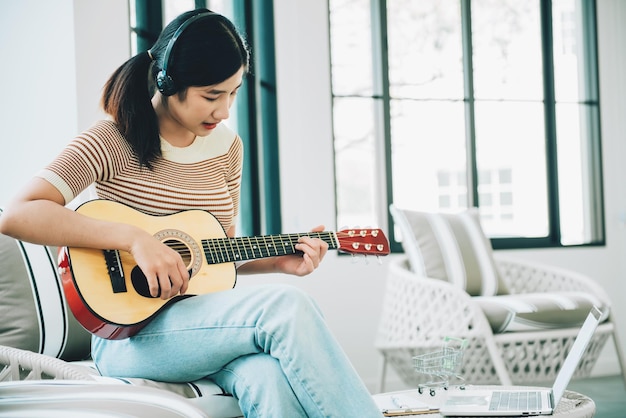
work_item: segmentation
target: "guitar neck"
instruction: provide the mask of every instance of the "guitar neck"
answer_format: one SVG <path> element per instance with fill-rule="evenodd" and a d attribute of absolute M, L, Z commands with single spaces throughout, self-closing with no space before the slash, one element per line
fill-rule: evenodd
<path fill-rule="evenodd" d="M 308 233 L 269 235 L 250 237 L 220 238 L 206 239 L 201 242 L 208 264 L 216 264 L 250 260 L 269 257 L 295 254 L 299 252 L 295 247 L 300 237 L 305 236 L 321 239 L 329 245 L 329 249 L 337 249 L 339 246 L 335 232 L 310 232 Z"/>

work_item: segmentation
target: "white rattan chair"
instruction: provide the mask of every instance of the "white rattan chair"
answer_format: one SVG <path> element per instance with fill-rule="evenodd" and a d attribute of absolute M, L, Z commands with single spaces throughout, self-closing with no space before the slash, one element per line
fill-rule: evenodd
<path fill-rule="evenodd" d="M 383 311 L 375 345 L 384 358 L 380 381 L 380 392 L 384 391 L 388 365 L 392 367 L 405 384 L 415 387 L 426 380 L 426 376 L 420 375 L 413 370 L 411 357 L 440 349 L 444 337 L 451 336 L 467 339 L 469 343 L 465 352 L 461 374 L 470 384 L 532 384 L 550 381 L 554 379 L 578 332 L 578 328 L 548 329 L 494 333 L 476 298 L 470 295 L 463 289 L 444 280 L 421 277 L 410 270 L 406 258 L 399 258 L 390 263 L 387 280 Z M 607 295 L 597 284 L 587 277 L 565 270 L 503 257 L 495 256 L 496 262 L 510 293 L 514 294 L 539 292 L 584 291 L 609 304 Z M 618 357 L 622 374 L 626 383 L 625 364 L 612 315 L 599 326 L 574 377 L 588 376 L 608 338 L 612 337 Z"/>

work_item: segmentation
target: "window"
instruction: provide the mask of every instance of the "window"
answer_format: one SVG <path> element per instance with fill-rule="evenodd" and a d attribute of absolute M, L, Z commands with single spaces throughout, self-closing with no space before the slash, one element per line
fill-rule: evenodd
<path fill-rule="evenodd" d="M 604 242 L 600 153 L 600 137 L 594 2 L 582 0 L 329 0 L 335 159 L 338 224 L 390 224 L 388 205 L 392 202 L 405 209 L 455 212 L 473 206 L 478 206 L 483 227 L 496 248 L 510 248 L 600 244 Z M 399 238 L 390 229 L 389 234 L 397 251 Z"/>

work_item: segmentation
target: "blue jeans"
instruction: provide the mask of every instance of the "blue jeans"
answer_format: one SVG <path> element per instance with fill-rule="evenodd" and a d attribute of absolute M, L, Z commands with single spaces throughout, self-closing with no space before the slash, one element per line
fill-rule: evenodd
<path fill-rule="evenodd" d="M 308 295 L 293 286 L 279 285 L 264 285 L 252 287 L 239 287 L 226 291 L 197 296 L 182 300 L 165 309 L 151 322 L 135 336 L 121 340 L 106 340 L 94 336 L 92 354 L 99 370 L 104 375 L 122 377 L 140 377 L 160 381 L 185 382 L 209 378 L 238 399 L 240 407 L 246 417 L 311 417 L 366 418 L 383 416 L 339 345 L 330 332 L 317 305 Z"/>

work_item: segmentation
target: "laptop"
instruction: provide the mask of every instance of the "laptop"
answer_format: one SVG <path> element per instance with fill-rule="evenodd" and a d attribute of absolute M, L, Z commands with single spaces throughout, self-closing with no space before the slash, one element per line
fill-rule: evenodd
<path fill-rule="evenodd" d="M 597 307 L 593 307 L 582 326 L 559 372 L 551 389 L 546 388 L 526 389 L 507 388 L 499 389 L 495 387 L 487 389 L 476 388 L 476 389 L 469 388 L 452 392 L 440 408 L 440 414 L 444 416 L 505 416 L 552 415 L 565 391 L 581 359 L 583 354 L 603 316 L 602 312 Z M 505 401 L 510 402 L 507 406 Z"/>

